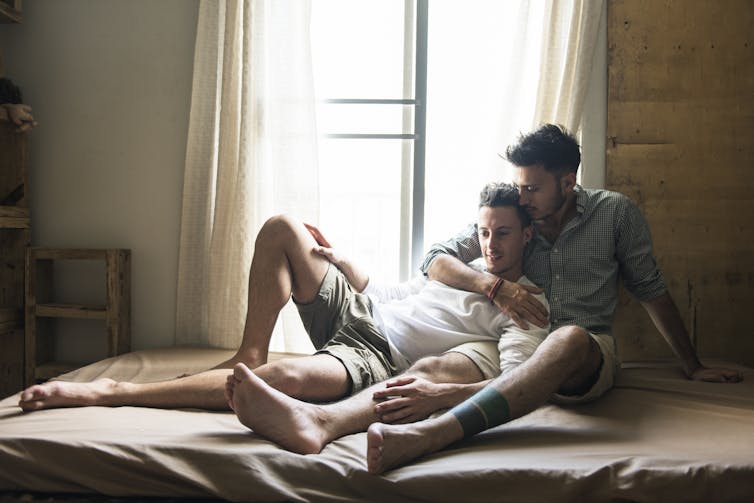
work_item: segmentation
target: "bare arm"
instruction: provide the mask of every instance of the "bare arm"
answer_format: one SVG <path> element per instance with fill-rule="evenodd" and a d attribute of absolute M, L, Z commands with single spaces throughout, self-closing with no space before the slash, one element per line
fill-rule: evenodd
<path fill-rule="evenodd" d="M 709 368 L 702 365 L 692 344 L 676 305 L 667 292 L 650 301 L 641 302 L 643 306 L 647 311 L 655 325 L 681 361 L 685 375 L 690 379 L 703 381 L 718 382 L 738 382 L 743 379 L 742 374 L 736 370 L 724 368 Z"/>
<path fill-rule="evenodd" d="M 318 228 L 305 222 L 304 225 L 318 244 L 313 251 L 318 254 L 322 255 L 342 271 L 350 285 L 355 288 L 358 292 L 362 292 L 366 287 L 369 281 L 368 275 L 362 270 L 354 264 L 346 257 L 334 249 Z"/>
<path fill-rule="evenodd" d="M 344 256 L 332 248 L 321 246 L 317 246 L 313 250 L 326 258 L 343 272 L 347 280 L 356 291 L 363 292 L 369 282 L 369 276 L 361 269 Z"/>
<path fill-rule="evenodd" d="M 549 321 L 547 308 L 532 294 L 542 293 L 541 289 L 527 285 L 523 285 L 510 281 L 504 281 L 494 299 L 494 303 L 518 325 L 525 330 L 529 328 L 528 321 L 539 327 L 546 327 Z M 450 255 L 439 255 L 434 259 L 427 272 L 430 279 L 436 280 L 455 288 L 486 295 L 494 285 L 498 277 L 490 273 L 477 271 Z"/>

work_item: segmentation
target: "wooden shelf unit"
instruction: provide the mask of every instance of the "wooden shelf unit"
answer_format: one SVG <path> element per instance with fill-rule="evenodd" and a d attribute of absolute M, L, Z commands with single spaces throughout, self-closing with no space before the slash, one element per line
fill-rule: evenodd
<path fill-rule="evenodd" d="M 0 0 L 0 23 L 22 23 L 22 0 Z"/>
<path fill-rule="evenodd" d="M 28 193 L 28 159 L 30 132 L 18 134 L 15 126 L 6 121 L 0 121 L 0 397 L 4 397 L 21 390 L 24 384 L 24 278 L 26 250 L 31 241 Z"/>
<path fill-rule="evenodd" d="M 130 306 L 131 298 L 130 271 L 130 249 L 60 249 L 32 247 L 28 249 L 26 259 L 25 351 L 25 381 L 27 386 L 66 372 L 80 365 L 54 361 L 54 332 L 40 328 L 39 318 L 66 318 L 103 320 L 108 343 L 108 356 L 114 356 L 130 351 Z M 53 288 L 54 262 L 61 260 L 100 260 L 105 262 L 106 299 L 103 305 L 64 304 L 53 302 Z"/>

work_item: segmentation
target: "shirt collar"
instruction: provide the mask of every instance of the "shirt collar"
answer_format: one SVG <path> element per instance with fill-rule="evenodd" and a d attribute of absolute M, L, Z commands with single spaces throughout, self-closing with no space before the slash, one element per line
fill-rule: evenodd
<path fill-rule="evenodd" d="M 587 192 L 583 187 L 576 183 L 573 190 L 576 195 L 576 202 L 577 212 L 581 215 L 583 215 L 587 208 L 588 200 L 588 196 Z"/>

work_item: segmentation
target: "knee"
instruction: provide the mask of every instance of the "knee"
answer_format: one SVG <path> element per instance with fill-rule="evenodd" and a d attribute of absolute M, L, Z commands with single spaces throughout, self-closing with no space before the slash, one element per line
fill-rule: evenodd
<path fill-rule="evenodd" d="M 430 380 L 434 380 L 433 377 L 442 373 L 445 365 L 442 356 L 427 356 L 429 357 L 424 357 L 414 363 L 405 373 L 414 376 L 418 376 Z"/>
<path fill-rule="evenodd" d="M 564 360 L 580 365 L 586 362 L 589 356 L 592 345 L 591 335 L 584 328 L 576 326 L 566 326 L 553 331 L 547 338 L 544 343 L 556 350 L 557 354 L 561 356 Z"/>
<path fill-rule="evenodd" d="M 261 229 L 259 234 L 270 234 L 275 235 L 287 232 L 293 229 L 297 223 L 292 217 L 284 214 L 278 214 L 267 219 Z"/>
<path fill-rule="evenodd" d="M 467 383 L 479 381 L 485 377 L 474 362 L 467 356 L 463 354 L 455 352 L 449 352 L 438 356 L 431 356 L 422 358 L 413 364 L 406 372 L 406 374 L 420 377 L 433 382 L 460 383 Z"/>
<path fill-rule="evenodd" d="M 280 360 L 275 363 L 274 369 L 266 373 L 265 380 L 270 386 L 289 396 L 300 396 L 305 387 L 304 376 L 299 368 L 293 365 L 289 365 L 286 360 Z"/>
<path fill-rule="evenodd" d="M 280 214 L 272 217 L 265 221 L 257 236 L 256 242 L 258 246 L 260 244 L 285 243 L 295 232 L 296 226 L 300 225 L 296 220 L 289 216 L 284 214 Z"/>

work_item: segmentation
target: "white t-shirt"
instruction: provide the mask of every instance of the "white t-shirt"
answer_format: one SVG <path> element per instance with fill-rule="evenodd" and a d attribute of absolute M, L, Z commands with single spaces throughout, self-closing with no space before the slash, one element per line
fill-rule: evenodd
<path fill-rule="evenodd" d="M 387 338 L 394 361 L 403 371 L 421 357 L 442 353 L 465 342 L 496 341 L 501 351 L 501 367 L 503 371 L 525 361 L 548 334 L 548 328 L 540 328 L 531 324 L 528 330 L 521 329 L 483 295 L 452 288 L 440 282 L 419 277 L 389 288 L 369 282 L 363 293 L 369 296 L 372 301 L 373 318 L 378 327 Z M 517 282 L 521 284 L 534 285 L 523 275 Z M 549 309 L 543 293 L 536 296 Z"/>

